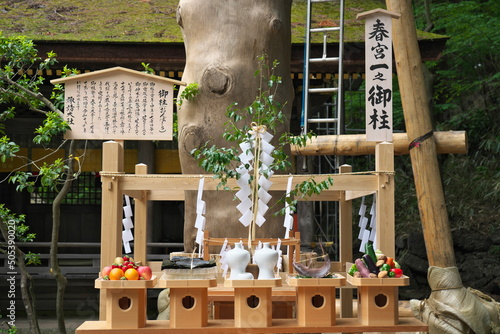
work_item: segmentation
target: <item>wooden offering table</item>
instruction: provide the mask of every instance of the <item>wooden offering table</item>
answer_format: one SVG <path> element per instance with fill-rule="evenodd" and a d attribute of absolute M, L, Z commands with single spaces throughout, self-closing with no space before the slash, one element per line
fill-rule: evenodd
<path fill-rule="evenodd" d="M 234 288 L 234 325 L 239 328 L 244 327 L 268 327 L 272 326 L 272 288 L 281 286 L 282 282 L 281 278 L 274 279 L 265 279 L 237 280 L 225 279 L 224 286 Z"/>
<path fill-rule="evenodd" d="M 146 298 L 147 288 L 153 288 L 157 282 L 157 276 L 153 276 L 152 280 L 139 280 L 135 281 L 121 280 L 109 280 L 97 279 L 94 286 L 99 289 L 104 289 L 106 297 L 106 316 L 105 327 L 111 329 L 136 329 L 145 327 L 147 318 L 146 313 L 147 307 Z"/>
<path fill-rule="evenodd" d="M 296 295 L 297 321 L 299 326 L 332 326 L 336 324 L 336 309 L 335 288 L 341 286 L 345 285 L 345 278 L 339 274 L 334 278 L 298 278 L 290 276 L 287 277 L 288 285 L 296 287 Z"/>
<path fill-rule="evenodd" d="M 358 287 L 358 319 L 360 324 L 368 326 L 375 325 L 397 325 L 399 320 L 398 301 L 398 286 L 404 286 L 409 285 L 409 279 L 406 275 L 399 278 L 355 278 L 347 274 L 347 281 L 352 285 Z"/>
<path fill-rule="evenodd" d="M 217 287 L 217 282 L 215 278 L 213 279 L 191 279 L 169 280 L 159 280 L 158 288 L 170 288 L 170 328 L 187 327 L 205 327 L 208 323 L 208 303 L 207 299 L 209 287 Z"/>

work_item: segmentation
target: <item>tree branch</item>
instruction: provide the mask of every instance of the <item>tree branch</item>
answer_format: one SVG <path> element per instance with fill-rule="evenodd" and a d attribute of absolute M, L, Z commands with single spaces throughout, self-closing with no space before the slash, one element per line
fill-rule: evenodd
<path fill-rule="evenodd" d="M 21 91 L 45 104 L 47 108 L 56 113 L 63 119 L 64 114 L 48 99 L 44 95 L 40 93 L 34 92 L 19 84 L 4 74 L 1 78 L 9 84 L 15 87 Z M 12 94 L 21 98 L 25 99 L 32 110 L 45 114 L 46 114 L 46 111 L 41 110 L 32 106 L 27 98 L 21 94 L 15 92 L 9 91 L 3 88 L 1 90 L 5 93 Z"/>

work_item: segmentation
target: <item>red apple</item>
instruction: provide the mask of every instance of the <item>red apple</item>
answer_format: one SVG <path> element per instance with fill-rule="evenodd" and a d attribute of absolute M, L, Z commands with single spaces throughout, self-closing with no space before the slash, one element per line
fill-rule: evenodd
<path fill-rule="evenodd" d="M 103 268 L 101 272 L 102 277 L 108 276 L 110 272 L 113 268 L 112 266 L 107 266 Z"/>
<path fill-rule="evenodd" d="M 138 274 L 139 272 L 140 277 L 144 278 L 146 280 L 150 280 L 152 277 L 152 271 L 150 267 L 148 266 L 140 266 L 137 268 Z"/>

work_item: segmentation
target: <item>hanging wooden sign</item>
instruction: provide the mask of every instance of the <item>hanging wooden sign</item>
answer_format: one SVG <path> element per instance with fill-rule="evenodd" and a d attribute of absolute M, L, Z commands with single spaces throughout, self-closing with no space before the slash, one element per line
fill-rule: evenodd
<path fill-rule="evenodd" d="M 364 13 L 358 14 L 357 19 L 361 18 L 365 19 L 365 55 L 366 89 L 366 140 L 379 142 L 384 141 L 392 141 L 393 126 L 392 117 L 392 18 L 399 18 L 400 15 L 381 9 L 377 9 Z"/>
<path fill-rule="evenodd" d="M 65 96 L 64 111 L 65 119 L 72 129 L 66 132 L 65 139 L 115 140 L 172 140 L 173 132 L 173 101 L 174 85 L 186 85 L 182 82 L 121 67 L 112 68 L 68 77 L 52 80 L 52 84 L 65 84 Z"/>

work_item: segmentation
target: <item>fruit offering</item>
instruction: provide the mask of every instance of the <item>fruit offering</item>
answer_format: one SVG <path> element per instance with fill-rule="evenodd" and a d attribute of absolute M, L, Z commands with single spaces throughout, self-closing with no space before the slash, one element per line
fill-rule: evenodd
<path fill-rule="evenodd" d="M 354 264 L 348 269 L 348 274 L 356 278 L 399 278 L 403 276 L 403 271 L 394 259 L 385 255 L 379 251 L 375 252 L 371 243 L 365 243 L 365 254 L 360 258 L 356 259 Z"/>
<path fill-rule="evenodd" d="M 142 266 L 140 262 L 135 262 L 133 258 L 128 256 L 116 257 L 112 265 L 104 267 L 101 272 L 102 278 L 105 280 L 149 280 L 153 277 L 151 268 L 148 266 Z"/>

